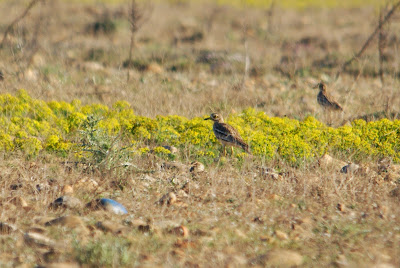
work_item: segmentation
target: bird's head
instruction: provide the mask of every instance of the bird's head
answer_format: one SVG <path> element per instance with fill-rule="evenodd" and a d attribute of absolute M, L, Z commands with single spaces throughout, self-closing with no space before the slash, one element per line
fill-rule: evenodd
<path fill-rule="evenodd" d="M 209 115 L 211 116 L 204 119 L 205 120 L 211 120 L 215 122 L 223 122 L 223 119 L 221 115 L 217 113 L 213 113 Z"/>
<path fill-rule="evenodd" d="M 322 81 L 321 81 L 315 86 L 313 87 L 316 88 L 317 88 L 321 91 L 325 92 L 326 90 L 326 86 L 324 82 Z"/>

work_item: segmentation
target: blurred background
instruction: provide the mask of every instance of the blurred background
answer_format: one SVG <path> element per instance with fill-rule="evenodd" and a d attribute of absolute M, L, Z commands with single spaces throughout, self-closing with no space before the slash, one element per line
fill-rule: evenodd
<path fill-rule="evenodd" d="M 84 104 L 97 102 L 109 105 L 119 100 L 127 100 L 137 114 L 148 116 L 175 114 L 191 117 L 219 111 L 227 115 L 251 106 L 272 116 L 286 116 L 301 119 L 310 114 L 322 119 L 322 112 L 316 100 L 317 90 L 312 87 L 321 80 L 326 82 L 331 93 L 345 110 L 340 116 L 339 125 L 355 118 L 371 119 L 385 117 L 397 118 L 399 78 L 399 36 L 400 16 L 397 10 L 398 1 L 367 0 L 333 1 L 311 0 L 256 1 L 200 1 L 75 1 L 16 0 L 0 2 L 0 27 L 1 31 L 0 66 L 1 76 L 0 93 L 14 93 L 23 87 L 34 98 L 69 101 L 80 99 Z"/>

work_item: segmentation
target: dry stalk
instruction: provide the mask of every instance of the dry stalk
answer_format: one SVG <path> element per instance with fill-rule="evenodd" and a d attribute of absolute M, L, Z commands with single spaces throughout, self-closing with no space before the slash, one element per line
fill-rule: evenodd
<path fill-rule="evenodd" d="M 384 83 L 384 77 L 383 66 L 384 56 L 383 54 L 386 43 L 386 34 L 383 26 L 381 26 L 380 29 L 378 37 L 378 43 L 379 63 L 379 74 L 382 85 L 383 87 Z M 382 25 L 383 19 L 382 10 L 381 8 L 379 16 L 379 24 Z"/>
<path fill-rule="evenodd" d="M 268 33 L 272 33 L 274 28 L 273 22 L 274 18 L 275 9 L 276 5 L 275 1 L 272 1 L 269 7 L 266 12 L 268 24 L 267 29 Z"/>
<path fill-rule="evenodd" d="M 3 36 L 2 40 L 0 44 L 0 47 L 3 47 L 5 43 L 7 36 L 14 26 L 27 16 L 30 10 L 36 5 L 43 0 L 32 0 L 22 14 L 17 17 L 9 24 L 4 33 Z"/>
<path fill-rule="evenodd" d="M 135 46 L 135 36 L 137 31 L 138 31 L 145 21 L 149 16 L 145 13 L 145 9 L 144 7 L 140 8 L 137 3 L 136 0 L 132 0 L 131 3 L 129 15 L 130 29 L 131 32 L 130 43 L 128 62 L 131 63 L 133 54 L 133 50 Z M 129 82 L 130 78 L 129 68 L 128 67 L 127 74 L 127 82 Z M 147 11 L 151 9 L 147 8 Z"/>
<path fill-rule="evenodd" d="M 250 59 L 248 45 L 248 29 L 247 24 L 246 22 L 243 26 L 243 35 L 244 53 L 244 58 L 245 62 L 244 67 L 244 72 L 241 85 L 241 89 L 245 88 L 245 84 L 249 76 L 250 63 Z"/>
<path fill-rule="evenodd" d="M 206 31 L 208 35 L 210 33 L 218 15 L 221 13 L 222 9 L 219 7 L 214 7 L 211 12 L 207 18 L 206 25 Z"/>
<path fill-rule="evenodd" d="M 43 26 L 46 22 L 45 20 L 49 18 L 44 14 L 40 16 L 39 17 L 35 23 L 34 27 L 34 31 L 32 37 L 32 38 L 29 44 L 30 52 L 28 56 L 26 57 L 27 59 L 26 68 L 30 67 L 33 61 L 34 55 L 38 52 L 40 48 L 40 44 L 39 40 Z"/>
<path fill-rule="evenodd" d="M 354 60 L 359 58 L 366 50 L 369 46 L 372 41 L 380 32 L 383 26 L 388 23 L 390 19 L 394 14 L 396 10 L 400 5 L 400 1 L 393 5 L 393 6 L 390 10 L 385 16 L 382 21 L 380 21 L 378 25 L 375 29 L 373 33 L 371 34 L 362 47 L 352 58 L 345 62 L 337 73 L 336 78 L 337 80 L 340 75 Z"/>

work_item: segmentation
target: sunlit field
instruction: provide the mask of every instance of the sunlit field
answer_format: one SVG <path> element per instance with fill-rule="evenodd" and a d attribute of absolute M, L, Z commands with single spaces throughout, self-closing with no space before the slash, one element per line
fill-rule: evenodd
<path fill-rule="evenodd" d="M 293 1 L 136 1 L 134 6 L 131 1 L 0 1 L 0 187 L 0 267 L 400 267 L 400 155 L 399 84 L 400 70 L 399 43 L 400 18 L 397 1 Z M 224 148 L 213 132 L 213 121 L 207 120 L 211 113 L 219 113 L 248 146 L 250 154 L 239 148 Z M 317 100 L 320 81 L 327 85 L 327 100 L 336 102 L 342 109 L 333 109 Z"/>

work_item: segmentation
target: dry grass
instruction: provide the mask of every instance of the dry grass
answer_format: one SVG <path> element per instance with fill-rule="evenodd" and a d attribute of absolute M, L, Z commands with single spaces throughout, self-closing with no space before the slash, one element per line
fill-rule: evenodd
<path fill-rule="evenodd" d="M 65 163 L 66 159 L 44 153 L 33 159 L 18 154 L 2 155 L 0 166 L 0 222 L 16 225 L 16 231 L 1 227 L 0 266 L 8 267 L 23 264 L 29 267 L 57 262 L 74 262 L 90 266 L 167 266 L 236 267 L 254 264 L 262 266 L 274 265 L 271 250 L 287 249 L 302 255 L 303 266 L 345 266 L 356 267 L 388 264 L 398 268 L 400 248 L 399 171 L 395 164 L 383 169 L 383 164 L 374 162 L 366 163 L 359 173 L 340 174 L 341 165 L 321 166 L 315 163 L 294 168 L 282 161 L 266 162 L 257 158 L 246 159 L 242 162 L 223 158 L 206 166 L 205 171 L 195 175 L 189 172 L 192 159 L 182 150 L 175 166 L 151 154 L 137 159 L 134 164 L 139 168 L 127 167 L 105 172 L 74 163 Z M 102 102 L 108 105 L 122 99 L 130 102 L 136 114 L 153 117 L 157 115 L 175 114 L 192 117 L 219 111 L 225 115 L 249 107 L 264 111 L 269 115 L 302 118 L 309 115 L 323 118 L 316 99 L 317 91 L 311 88 L 321 79 L 326 80 L 332 93 L 345 110 L 336 123 L 341 124 L 353 118 L 383 112 L 396 114 L 400 101 L 397 93 L 399 85 L 398 17 L 391 22 L 388 40 L 385 85 L 381 84 L 378 71 L 378 50 L 373 48 L 336 81 L 332 79 L 338 67 L 360 47 L 378 22 L 377 11 L 368 7 L 350 10 L 326 9 L 294 11 L 276 8 L 272 17 L 267 17 L 267 11 L 250 9 L 240 10 L 229 7 L 155 4 L 151 16 L 137 33 L 130 82 L 126 83 L 126 69 L 122 66 L 128 57 L 130 39 L 127 6 L 66 4 L 60 1 L 48 1 L 36 9 L 11 32 L 5 47 L 0 50 L 0 70 L 4 74 L 0 93 L 14 93 L 23 87 L 31 96 L 46 100 L 80 100 L 84 103 Z M 130 213 L 126 217 L 87 208 L 53 210 L 48 205 L 60 196 L 64 185 L 73 185 L 74 195 L 84 203 L 100 197 L 114 198 L 124 205 Z M 0 2 L 0 29 L 4 29 L 23 8 L 20 1 Z M 45 227 L 45 222 L 63 215 L 77 215 L 82 222 L 76 225 Z M 23 236 L 28 231 L 42 233 L 56 244 L 40 246 Z M 244 38 L 248 43 L 248 51 L 251 61 L 249 78 L 243 83 L 245 49 Z M 178 199 L 170 205 L 158 205 L 157 201 L 172 190 Z M 83 178 L 95 180 L 99 187 L 91 187 Z M 181 225 L 188 229 L 188 235 L 175 229 Z M 276 170 L 274 175 L 264 172 L 267 168 Z M 23 197 L 27 204 L 23 205 L 18 197 Z"/>

